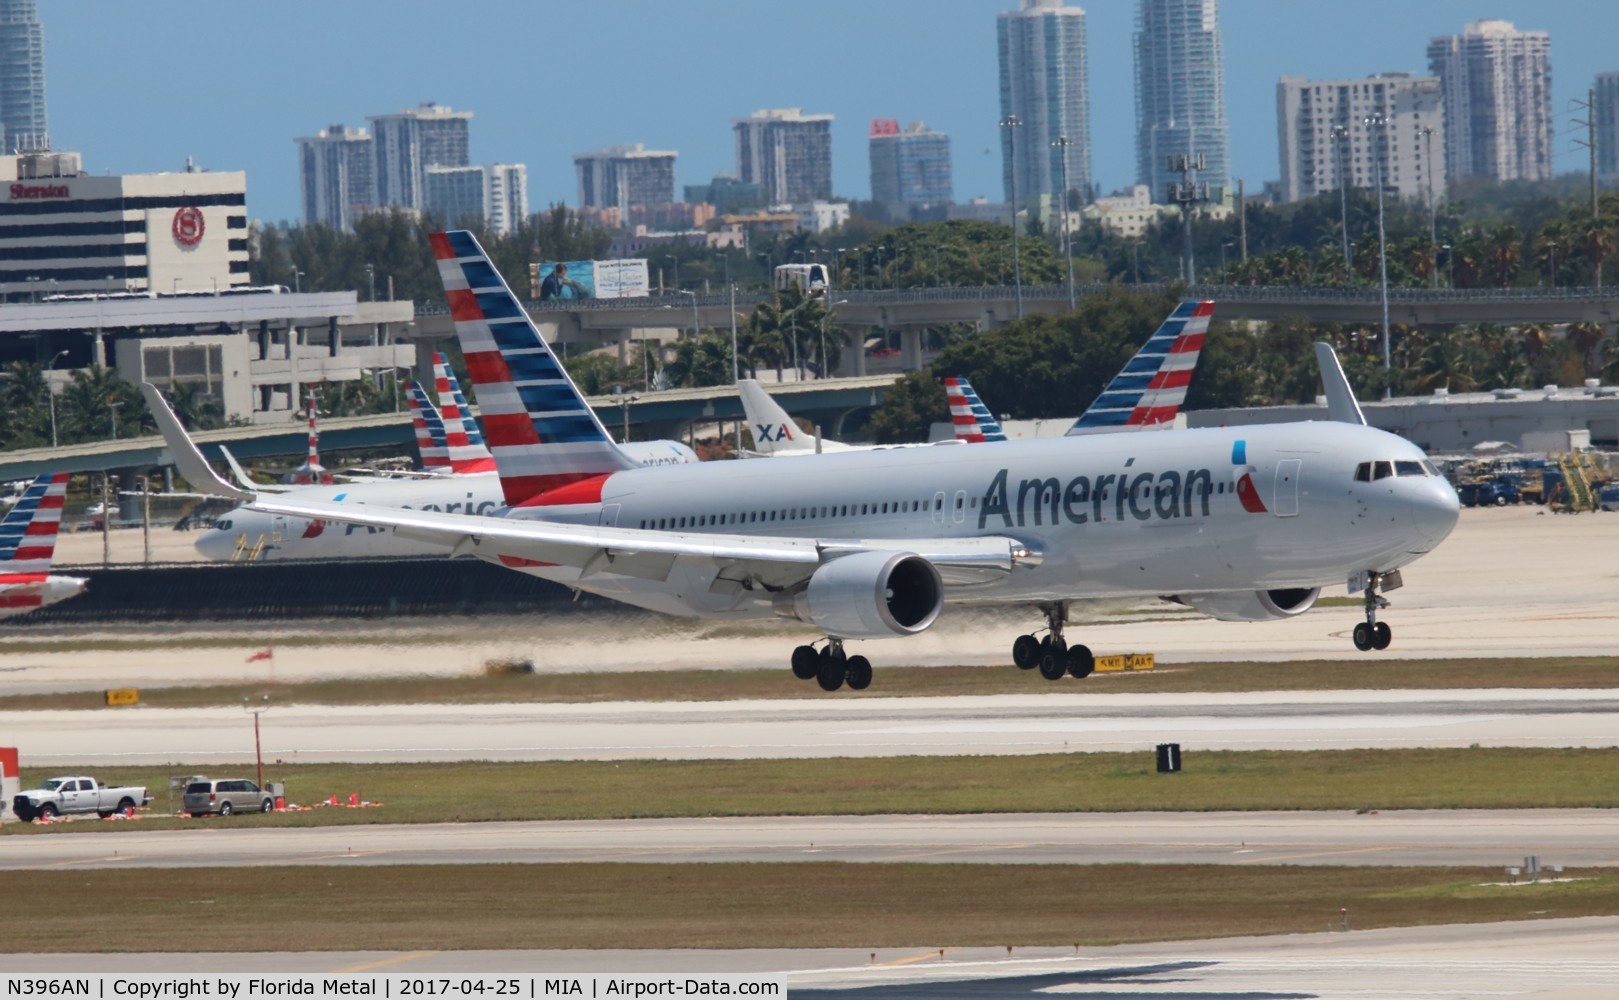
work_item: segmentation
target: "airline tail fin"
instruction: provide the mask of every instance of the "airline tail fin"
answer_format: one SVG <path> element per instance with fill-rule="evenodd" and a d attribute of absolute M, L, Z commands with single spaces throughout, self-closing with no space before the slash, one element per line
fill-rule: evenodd
<path fill-rule="evenodd" d="M 413 379 L 406 383 L 409 408 L 423 468 L 430 471 L 448 471 L 450 467 L 449 451 L 442 417 L 420 384 Z"/>
<path fill-rule="evenodd" d="M 754 444 L 754 451 L 764 456 L 792 452 L 810 453 L 818 450 L 814 436 L 806 435 L 779 404 L 753 379 L 738 379 L 737 387 Z"/>
<path fill-rule="evenodd" d="M 1134 430 L 1174 421 L 1182 404 L 1203 344 L 1215 303 L 1211 301 L 1187 301 L 1180 304 L 1069 430 L 1068 435 L 1114 430 Z"/>
<path fill-rule="evenodd" d="M 431 241 L 469 373 L 478 389 L 488 443 L 497 465 L 506 502 L 513 507 L 558 487 L 638 467 L 621 453 L 473 235 L 464 229 L 432 234 Z"/>
<path fill-rule="evenodd" d="M 492 457 L 468 410 L 458 383 L 443 354 L 437 351 L 433 355 L 433 367 L 436 393 L 448 450 L 448 459 L 452 470 L 461 473 L 488 468 Z"/>
<path fill-rule="evenodd" d="M 29 574 L 48 574 L 55 550 L 69 473 L 42 473 L 26 490 L 23 495 L 0 522 L 0 575 Z"/>
<path fill-rule="evenodd" d="M 1367 422 L 1333 348 L 1328 343 L 1316 342 L 1315 348 L 1328 407 L 1330 420 L 1353 424 L 1366 425 Z"/>
<path fill-rule="evenodd" d="M 943 379 L 956 438 L 971 443 L 998 442 L 1008 440 L 997 421 L 982 402 L 966 378 L 948 377 Z"/>

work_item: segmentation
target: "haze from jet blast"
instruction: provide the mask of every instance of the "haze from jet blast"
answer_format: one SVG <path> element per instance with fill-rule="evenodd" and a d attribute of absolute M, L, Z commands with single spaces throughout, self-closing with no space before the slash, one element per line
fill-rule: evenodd
<path fill-rule="evenodd" d="M 868 128 L 871 118 L 919 120 L 951 136 L 955 200 L 1002 199 L 995 18 L 1018 0 L 823 0 L 810 6 L 735 0 L 601 0 L 567 5 L 498 0 L 450 8 L 437 0 L 394 0 L 386 5 L 288 0 L 272 5 L 175 0 L 159 6 L 42 1 L 51 135 L 57 148 L 81 151 L 91 173 L 180 170 L 189 156 L 203 169 L 247 171 L 250 216 L 269 221 L 302 219 L 294 139 L 335 123 L 366 128 L 366 115 L 390 114 L 429 100 L 472 112 L 471 162 L 522 162 L 529 169 L 531 209 L 576 200 L 575 154 L 630 142 L 678 153 L 675 190 L 736 169 L 732 120 L 763 108 L 800 107 L 808 114 L 833 113 L 834 192 L 844 197 L 869 198 Z M 1600 72 L 1618 69 L 1619 5 L 1518 0 L 1361 0 L 1353 5 L 1229 0 L 1219 5 L 1231 168 L 1251 194 L 1279 175 L 1274 87 L 1284 74 L 1328 81 L 1395 71 L 1426 75 L 1429 37 L 1460 33 L 1469 21 L 1496 17 L 1551 34 L 1555 172 L 1585 171 L 1576 106 Z M 1136 4 L 1126 0 L 1081 3 L 1087 15 L 1093 177 L 1104 194 L 1135 182 L 1132 36 Z"/>

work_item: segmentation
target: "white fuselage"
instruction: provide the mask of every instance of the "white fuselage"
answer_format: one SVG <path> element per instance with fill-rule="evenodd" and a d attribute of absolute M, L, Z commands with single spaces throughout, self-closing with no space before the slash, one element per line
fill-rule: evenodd
<path fill-rule="evenodd" d="M 307 520 L 248 509 L 244 505 L 223 516 L 197 538 L 195 548 L 202 557 L 214 561 L 228 561 L 255 553 L 258 560 L 374 558 L 405 558 L 447 555 L 445 547 L 398 537 L 389 529 Z M 488 515 L 505 506 L 501 483 L 495 472 L 447 474 L 415 479 L 384 480 L 316 486 L 276 495 L 281 498 L 349 502 L 453 513 Z M 650 470 L 697 462 L 697 456 L 685 445 L 671 441 L 649 441 L 619 446 L 628 456 Z"/>
<path fill-rule="evenodd" d="M 603 482 L 600 504 L 515 510 L 511 515 L 663 531 L 866 541 L 868 546 L 904 551 L 907 541 L 992 535 L 1013 537 L 1041 554 L 1040 565 L 1015 570 L 993 583 L 946 591 L 949 603 L 1055 601 L 1102 597 L 1210 593 L 1330 585 L 1364 570 L 1390 571 L 1429 551 L 1451 532 L 1459 509 L 1453 488 L 1424 465 L 1421 449 L 1389 433 L 1349 424 L 1310 423 L 1048 439 L 983 447 L 847 453 L 788 463 L 725 463 L 616 473 Z M 717 572 L 705 561 L 681 557 L 666 581 L 652 581 L 534 564 L 512 557 L 499 560 L 533 574 L 654 610 L 703 617 L 769 616 L 769 602 L 713 585 Z M 1358 483 L 1354 476 L 1360 462 L 1413 463 L 1418 473 Z"/>
<path fill-rule="evenodd" d="M 38 608 L 50 605 L 77 595 L 85 589 L 86 579 L 60 575 L 20 574 L 10 576 L 0 575 L 0 617 L 8 617 L 27 613 Z"/>

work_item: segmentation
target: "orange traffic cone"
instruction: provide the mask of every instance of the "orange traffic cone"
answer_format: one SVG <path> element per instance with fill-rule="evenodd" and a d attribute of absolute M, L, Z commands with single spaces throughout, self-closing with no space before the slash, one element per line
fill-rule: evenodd
<path fill-rule="evenodd" d="M 351 807 L 358 807 L 360 804 L 360 798 L 358 793 L 352 793 L 349 797 L 348 804 Z"/>

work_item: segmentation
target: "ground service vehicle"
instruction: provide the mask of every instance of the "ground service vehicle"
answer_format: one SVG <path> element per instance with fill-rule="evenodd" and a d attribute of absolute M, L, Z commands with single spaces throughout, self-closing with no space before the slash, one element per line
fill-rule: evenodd
<path fill-rule="evenodd" d="M 107 787 L 92 777 L 75 775 L 49 778 L 37 788 L 24 791 L 13 798 L 13 809 L 21 820 L 28 820 L 94 812 L 103 817 L 146 805 L 150 800 L 142 786 Z"/>
<path fill-rule="evenodd" d="M 195 815 L 217 813 L 223 816 L 245 811 L 270 812 L 274 806 L 274 799 L 254 782 L 246 779 L 198 779 L 187 783 L 183 797 L 183 807 L 186 812 Z"/>

